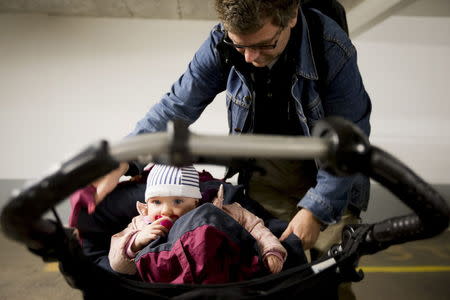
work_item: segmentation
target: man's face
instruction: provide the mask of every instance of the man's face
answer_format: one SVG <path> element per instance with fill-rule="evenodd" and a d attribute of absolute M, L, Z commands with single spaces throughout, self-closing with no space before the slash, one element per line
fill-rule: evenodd
<path fill-rule="evenodd" d="M 235 45 L 235 49 L 244 56 L 247 63 L 250 63 L 256 67 L 264 67 L 268 65 L 278 57 L 285 49 L 289 40 L 291 28 L 295 26 L 296 22 L 296 17 L 284 28 L 274 25 L 268 20 L 262 28 L 256 32 L 251 34 L 235 34 L 231 32 L 228 32 L 228 37 L 231 43 Z"/>

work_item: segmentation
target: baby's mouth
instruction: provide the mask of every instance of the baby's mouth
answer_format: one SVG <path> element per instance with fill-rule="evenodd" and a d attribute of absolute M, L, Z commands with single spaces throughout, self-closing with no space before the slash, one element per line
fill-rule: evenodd
<path fill-rule="evenodd" d="M 173 222 L 174 222 L 180 217 L 176 215 L 172 215 L 167 217 Z M 157 220 L 166 216 L 158 215 L 156 217 L 155 215 L 155 220 Z"/>

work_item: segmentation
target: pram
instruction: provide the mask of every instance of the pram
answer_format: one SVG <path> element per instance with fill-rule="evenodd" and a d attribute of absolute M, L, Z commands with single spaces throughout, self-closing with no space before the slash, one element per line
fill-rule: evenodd
<path fill-rule="evenodd" d="M 174 122 L 167 132 L 149 134 L 127 139 L 111 145 L 104 141 L 92 145 L 62 164 L 55 172 L 24 188 L 12 198 L 2 211 L 1 224 L 6 236 L 26 245 L 30 251 L 48 261 L 59 261 L 60 270 L 71 286 L 82 290 L 85 299 L 111 297 L 127 297 L 131 299 L 232 299 L 267 299 L 276 297 L 289 298 L 296 297 L 326 299 L 337 298 L 337 286 L 343 282 L 363 280 L 363 272 L 357 269 L 359 258 L 364 255 L 376 253 L 392 245 L 436 236 L 448 227 L 450 215 L 449 208 L 444 199 L 425 182 L 395 158 L 378 148 L 370 145 L 363 133 L 351 123 L 338 118 L 328 118 L 317 123 L 313 131 L 313 137 L 231 136 L 206 136 L 190 134 L 183 122 Z M 322 167 L 337 175 L 347 175 L 361 172 L 384 185 L 413 210 L 413 214 L 393 218 L 374 224 L 359 224 L 349 225 L 344 229 L 341 243 L 332 247 L 326 256 L 314 262 L 291 268 L 280 273 L 235 283 L 207 285 L 169 284 L 150 284 L 123 277 L 99 267 L 84 255 L 77 240 L 73 234 L 73 229 L 64 227 L 52 207 L 74 192 L 117 167 L 119 162 L 135 159 L 178 165 L 201 163 L 226 164 L 229 158 L 264 157 L 268 156 L 277 158 L 318 159 Z M 49 210 L 53 210 L 57 221 L 45 220 L 41 217 Z"/>

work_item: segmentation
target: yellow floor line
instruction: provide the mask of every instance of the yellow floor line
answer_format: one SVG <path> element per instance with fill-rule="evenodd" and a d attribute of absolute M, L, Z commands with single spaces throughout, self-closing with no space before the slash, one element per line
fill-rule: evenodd
<path fill-rule="evenodd" d="M 439 272 L 450 272 L 450 266 L 428 265 L 430 266 L 361 266 L 360 268 L 366 273 L 416 273 Z"/>
<path fill-rule="evenodd" d="M 44 266 L 44 272 L 59 272 L 59 267 L 57 262 L 53 262 L 51 263 L 46 263 Z"/>
<path fill-rule="evenodd" d="M 360 268 L 366 273 L 419 273 L 442 272 L 450 272 L 450 266 L 428 265 L 430 266 L 361 266 Z M 46 263 L 44 267 L 44 272 L 59 272 L 58 263 L 54 262 L 50 263 Z"/>

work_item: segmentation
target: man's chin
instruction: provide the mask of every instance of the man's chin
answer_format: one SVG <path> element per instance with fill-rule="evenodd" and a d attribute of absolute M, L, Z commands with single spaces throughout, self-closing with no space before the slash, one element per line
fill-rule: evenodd
<path fill-rule="evenodd" d="M 266 63 L 252 62 L 252 65 L 256 67 L 265 67 L 269 64 Z"/>

